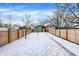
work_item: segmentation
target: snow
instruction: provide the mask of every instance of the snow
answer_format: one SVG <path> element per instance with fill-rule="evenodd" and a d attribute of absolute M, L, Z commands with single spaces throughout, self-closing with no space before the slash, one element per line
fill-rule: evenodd
<path fill-rule="evenodd" d="M 0 31 L 8 31 L 8 28 L 2 28 L 4 27 L 1 28 L 0 26 Z"/>
<path fill-rule="evenodd" d="M 24 37 L 15 41 L 12 42 L 2 47 L 0 47 L 0 56 L 70 56 L 71 54 L 61 46 L 54 41 L 55 40 L 50 39 L 50 37 L 46 34 L 48 33 L 30 33 L 29 35 L 28 33 L 26 40 Z"/>
<path fill-rule="evenodd" d="M 49 36 L 53 39 L 59 43 L 64 47 L 75 55 L 79 56 L 79 45 L 73 43 L 63 39 L 55 36 L 48 33 Z"/>

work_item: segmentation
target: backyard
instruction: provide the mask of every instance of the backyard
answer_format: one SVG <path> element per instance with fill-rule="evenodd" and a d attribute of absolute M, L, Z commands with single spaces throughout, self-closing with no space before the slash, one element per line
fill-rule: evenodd
<path fill-rule="evenodd" d="M 0 3 L 0 56 L 79 56 L 79 3 Z"/>
<path fill-rule="evenodd" d="M 28 34 L 26 39 L 23 37 L 20 39 L 6 45 L 2 47 L 0 47 L 0 56 L 73 56 L 73 54 L 68 51 L 56 42 L 52 39 L 49 39 L 51 38 L 47 35 L 48 34 L 44 32 L 38 33 L 35 32 L 33 33 Z"/>

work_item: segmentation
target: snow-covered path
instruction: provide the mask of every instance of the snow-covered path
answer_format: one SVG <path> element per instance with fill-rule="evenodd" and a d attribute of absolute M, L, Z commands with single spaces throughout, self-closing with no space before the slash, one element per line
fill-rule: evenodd
<path fill-rule="evenodd" d="M 63 46 L 61 46 L 51 39 L 49 38 L 50 37 L 45 34 L 47 33 L 37 33 L 39 34 L 35 33 L 32 33 L 27 35 L 27 39 L 24 39 L 24 37 L 11 43 L 6 45 L 2 47 L 0 47 L 0 55 L 7 56 L 70 56 L 71 54 L 63 48 L 61 47 Z"/>

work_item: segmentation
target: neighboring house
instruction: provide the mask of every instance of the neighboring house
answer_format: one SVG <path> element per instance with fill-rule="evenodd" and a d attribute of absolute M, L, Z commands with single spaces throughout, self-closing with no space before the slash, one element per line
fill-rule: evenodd
<path fill-rule="evenodd" d="M 34 32 L 45 32 L 45 28 L 47 27 L 39 25 L 34 28 Z"/>

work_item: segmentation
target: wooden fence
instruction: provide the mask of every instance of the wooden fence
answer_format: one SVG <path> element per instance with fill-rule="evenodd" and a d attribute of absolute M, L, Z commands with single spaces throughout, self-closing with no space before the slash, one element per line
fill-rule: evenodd
<path fill-rule="evenodd" d="M 4 45 L 4 44 L 8 43 L 8 32 L 6 31 L 0 31 L 0 46 Z"/>
<path fill-rule="evenodd" d="M 68 40 L 77 44 L 79 44 L 79 29 L 57 29 L 47 28 L 49 29 L 49 33 L 50 33 L 64 39 Z"/>
<path fill-rule="evenodd" d="M 0 31 L 0 46 L 4 45 L 18 39 L 24 36 L 25 30 L 26 29 L 22 30 L 19 29 L 12 31 L 11 30 L 7 31 Z M 32 30 L 27 30 L 28 33 L 32 32 L 30 31 Z"/>

